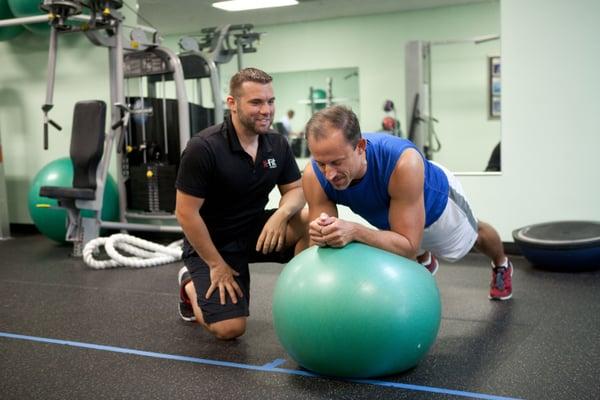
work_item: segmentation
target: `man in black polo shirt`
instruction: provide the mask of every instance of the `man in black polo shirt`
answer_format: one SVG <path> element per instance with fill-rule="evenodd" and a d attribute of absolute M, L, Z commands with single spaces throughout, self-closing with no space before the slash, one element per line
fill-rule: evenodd
<path fill-rule="evenodd" d="M 250 281 L 248 263 L 265 261 L 288 262 L 294 254 L 295 247 L 300 251 L 306 244 L 306 211 L 302 212 L 305 202 L 301 187 L 301 176 L 293 155 L 285 137 L 270 130 L 274 114 L 274 96 L 270 76 L 261 70 L 248 68 L 232 76 L 227 104 L 232 114 L 223 123 L 208 128 L 191 138 L 182 156 L 176 183 L 177 191 L 176 216 L 185 234 L 183 258 L 185 266 L 179 271 L 180 295 L 179 315 L 186 321 L 196 321 L 219 339 L 232 339 L 244 334 L 249 309 Z M 281 193 L 279 208 L 275 210 L 265 210 L 269 194 L 276 185 Z"/>

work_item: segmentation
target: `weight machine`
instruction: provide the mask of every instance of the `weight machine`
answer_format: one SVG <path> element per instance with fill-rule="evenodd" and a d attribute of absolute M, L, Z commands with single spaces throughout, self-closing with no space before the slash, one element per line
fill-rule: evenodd
<path fill-rule="evenodd" d="M 104 117 L 106 107 L 102 101 L 78 102 L 75 107 L 70 153 L 74 168 L 73 188 L 43 187 L 39 193 L 43 196 L 57 198 L 60 206 L 66 208 L 68 216 L 67 241 L 73 242 L 73 254 L 80 257 L 84 244 L 99 236 L 100 228 L 170 232 L 181 232 L 180 226 L 128 222 L 131 216 L 174 220 L 174 216 L 153 209 L 133 215 L 128 211 L 128 196 L 127 185 L 130 178 L 131 150 L 136 146 L 129 129 L 131 120 L 136 117 L 152 115 L 153 111 L 145 107 L 131 107 L 125 95 L 125 78 L 169 76 L 175 84 L 177 111 L 175 118 L 177 129 L 175 135 L 180 146 L 170 150 L 170 154 L 177 153 L 176 158 L 190 136 L 190 118 L 182 64 L 177 55 L 169 49 L 161 46 L 158 32 L 153 28 L 138 26 L 131 28 L 124 26 L 124 17 L 119 10 L 123 5 L 122 0 L 88 0 L 84 1 L 44 0 L 39 7 L 48 14 L 0 21 L 0 26 L 5 26 L 48 21 L 51 26 L 49 43 L 46 96 L 42 109 L 44 117 L 44 149 L 48 148 L 50 126 L 61 131 L 61 126 L 50 117 L 53 101 L 59 35 L 71 33 L 83 33 L 94 45 L 108 48 L 109 57 L 110 104 L 109 109 L 111 123 L 108 132 L 104 131 Z M 120 222 L 101 221 L 100 216 L 103 203 L 103 196 L 113 147 L 116 147 L 116 160 L 119 171 L 118 178 Z M 142 142 L 137 148 L 138 152 L 147 153 L 148 146 Z M 82 217 L 80 213 L 83 209 L 92 211 L 93 217 Z M 157 182 L 148 174 L 148 186 Z"/>
<path fill-rule="evenodd" d="M 179 55 L 184 66 L 193 66 L 193 70 L 197 72 L 196 79 L 196 94 L 199 104 L 203 104 L 203 92 L 201 82 L 201 78 L 209 78 L 214 108 L 215 123 L 223 123 L 224 115 L 224 103 L 222 99 L 221 76 L 220 65 L 230 62 L 235 55 L 237 62 L 237 71 L 243 70 L 243 54 L 256 52 L 255 42 L 259 41 L 262 33 L 253 32 L 254 26 L 250 24 L 243 24 L 239 25 L 227 25 L 220 27 L 203 28 L 200 36 L 185 36 L 179 39 L 180 51 Z"/>
<path fill-rule="evenodd" d="M 70 153 L 74 168 L 73 188 L 42 187 L 39 195 L 57 199 L 68 215 L 67 241 L 73 242 L 73 254 L 80 257 L 85 244 L 98 237 L 101 228 L 161 232 L 182 232 L 173 213 L 175 206 L 175 179 L 181 152 L 192 134 L 212 124 L 222 122 L 224 117 L 219 70 L 219 65 L 228 62 L 237 54 L 238 69 L 242 68 L 242 54 L 255 52 L 254 42 L 260 38 L 260 33 L 252 32 L 253 26 L 248 24 L 203 29 L 200 41 L 189 37 L 180 39 L 181 54 L 161 46 L 158 32 L 153 28 L 138 26 L 131 28 L 125 26 L 119 9 L 123 6 L 122 0 L 44 0 L 39 7 L 48 14 L 0 21 L 0 26 L 45 22 L 51 24 L 46 97 L 42 110 L 44 115 L 44 149 L 48 148 L 50 128 L 63 129 L 50 115 L 53 105 L 56 62 L 59 34 L 81 32 L 95 45 L 108 48 L 109 56 L 110 105 L 110 129 L 105 133 L 106 105 L 101 101 L 77 102 L 74 111 Z M 100 220 L 104 192 L 113 146 L 116 151 L 120 220 L 116 222 Z M 214 109 L 187 101 L 186 80 L 195 80 L 197 101 L 202 104 L 202 88 L 200 82 L 204 77 L 210 80 Z M 92 211 L 93 217 L 82 217 L 80 213 L 83 209 Z M 174 89 L 175 99 L 166 99 L 168 89 Z"/>

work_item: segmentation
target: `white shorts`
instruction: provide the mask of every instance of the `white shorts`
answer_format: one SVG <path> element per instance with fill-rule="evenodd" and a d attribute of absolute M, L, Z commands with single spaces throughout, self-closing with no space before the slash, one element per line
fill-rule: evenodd
<path fill-rule="evenodd" d="M 449 182 L 449 196 L 447 205 L 439 218 L 435 222 L 425 229 L 421 245 L 422 252 L 429 251 L 437 257 L 450 262 L 456 262 L 466 255 L 473 247 L 477 239 L 478 233 L 477 221 L 465 196 L 462 186 L 456 177 L 444 167 L 434 163 L 437 166 L 446 174 Z"/>

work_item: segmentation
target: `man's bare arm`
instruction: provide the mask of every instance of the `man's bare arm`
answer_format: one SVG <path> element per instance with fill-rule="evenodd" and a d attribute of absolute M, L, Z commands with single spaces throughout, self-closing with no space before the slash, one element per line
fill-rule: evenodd
<path fill-rule="evenodd" d="M 328 245 L 323 238 L 322 232 L 323 226 L 331 223 L 331 218 L 335 218 L 338 214 L 336 205 L 331 201 L 328 198 L 320 184 L 312 168 L 312 163 L 309 163 L 305 168 L 302 179 L 302 185 L 305 197 L 308 204 L 309 212 L 308 221 L 309 219 L 309 229 L 310 245 L 316 244 L 320 246 Z"/>
<path fill-rule="evenodd" d="M 206 294 L 207 299 L 217 288 L 219 291 L 221 304 L 225 304 L 225 298 L 226 292 L 231 298 L 234 304 L 237 302 L 237 297 L 242 297 L 243 294 L 239 286 L 233 277 L 239 275 L 225 261 L 216 248 L 211 238 L 205 223 L 199 213 L 200 209 L 204 203 L 204 199 L 189 195 L 178 190 L 176 194 L 176 217 L 186 237 L 198 254 L 206 263 L 210 269 L 211 285 Z"/>
<path fill-rule="evenodd" d="M 390 179 L 388 191 L 391 196 L 389 214 L 390 230 L 381 230 L 373 229 L 362 224 L 335 218 L 328 219 L 328 223 L 320 229 L 324 244 L 334 247 L 342 247 L 352 241 L 356 241 L 413 259 L 416 258 L 422 237 L 425 217 L 423 194 L 424 170 L 423 161 L 418 153 L 410 150 L 403 154 L 398 161 Z"/>
<path fill-rule="evenodd" d="M 290 219 L 303 208 L 306 202 L 302 191 L 301 180 L 298 180 L 288 184 L 278 186 L 281 196 L 278 208 L 265 224 L 257 241 L 255 250 L 266 254 L 275 250 L 281 251 L 285 244 L 287 224 Z"/>
<path fill-rule="evenodd" d="M 408 258 L 415 259 L 420 247 L 425 221 L 424 196 L 424 164 L 420 154 L 412 150 L 407 150 L 398 161 L 390 179 L 388 190 L 390 197 L 389 219 L 390 231 L 381 231 L 373 237 L 368 237 L 366 243 L 403 256 Z M 357 240 L 362 241 L 360 234 Z"/>

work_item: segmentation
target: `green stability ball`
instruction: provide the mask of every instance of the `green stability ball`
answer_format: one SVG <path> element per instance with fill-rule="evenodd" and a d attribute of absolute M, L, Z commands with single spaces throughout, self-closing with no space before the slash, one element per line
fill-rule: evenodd
<path fill-rule="evenodd" d="M 4 41 L 12 39 L 22 33 L 24 30 L 23 26 L 19 25 L 15 25 L 17 26 L 0 27 L 0 41 Z M 0 0 L 0 20 L 11 19 L 15 17 L 8 6 L 8 0 Z"/>
<path fill-rule="evenodd" d="M 57 200 L 45 197 L 39 195 L 40 187 L 47 186 L 72 187 L 73 167 L 70 158 L 62 158 L 51 162 L 41 169 L 34 178 L 28 194 L 28 206 L 31 218 L 37 228 L 44 236 L 64 244 L 67 228 L 67 213 L 65 209 L 59 208 Z M 119 200 L 117 185 L 113 178 L 108 174 L 105 186 L 101 216 L 102 220 L 117 221 L 119 217 Z M 81 214 L 86 217 L 93 217 L 93 210 L 83 210 Z"/>
<path fill-rule="evenodd" d="M 41 0 L 7 0 L 12 14 L 16 17 L 25 17 L 43 15 L 48 14 L 40 9 Z M 48 35 L 50 31 L 50 26 L 48 22 L 44 22 L 40 23 L 23 25 L 26 29 L 34 33 L 42 35 Z"/>
<path fill-rule="evenodd" d="M 347 378 L 367 378 L 395 374 L 415 366 L 426 354 L 436 339 L 441 319 L 441 305 L 439 292 L 434 279 L 426 268 L 415 262 L 391 253 L 359 243 L 351 243 L 342 248 L 334 248 L 313 246 L 294 257 L 283 270 L 276 284 L 273 301 L 273 314 L 275 331 L 282 345 L 292 358 L 304 368 L 324 375 Z"/>
<path fill-rule="evenodd" d="M 315 110 L 321 110 L 325 108 L 326 108 L 327 104 L 326 102 L 327 98 L 327 94 L 325 90 L 321 89 L 315 89 L 312 91 L 313 101 L 315 102 L 314 105 Z"/>

